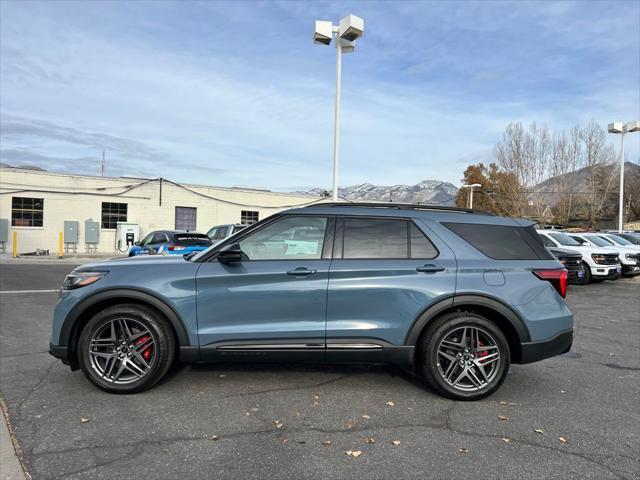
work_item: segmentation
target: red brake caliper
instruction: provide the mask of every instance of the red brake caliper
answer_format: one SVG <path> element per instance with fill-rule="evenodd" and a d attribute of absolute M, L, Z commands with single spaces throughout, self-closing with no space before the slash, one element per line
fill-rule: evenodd
<path fill-rule="evenodd" d="M 142 353 L 142 357 L 147 361 L 151 358 L 153 347 L 149 345 Z M 137 346 L 145 343 L 150 337 L 146 335 L 136 341 L 135 344 Z"/>
<path fill-rule="evenodd" d="M 485 350 L 486 351 L 479 352 L 478 351 L 477 356 L 481 358 L 482 357 L 486 357 L 489 353 L 489 352 Z M 485 345 L 479 340 L 478 341 L 478 346 L 481 347 Z"/>

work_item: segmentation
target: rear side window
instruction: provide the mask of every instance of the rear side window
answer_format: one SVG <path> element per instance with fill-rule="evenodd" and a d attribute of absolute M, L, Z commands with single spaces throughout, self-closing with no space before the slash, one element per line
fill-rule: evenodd
<path fill-rule="evenodd" d="M 501 260 L 527 260 L 550 259 L 555 258 L 545 248 L 540 238 L 532 227 L 509 226 L 484 224 L 454 223 L 443 223 L 443 225 L 465 240 L 485 255 L 491 258 Z"/>
<path fill-rule="evenodd" d="M 344 229 L 343 259 L 408 259 L 408 241 L 407 222 L 403 220 L 389 219 L 354 218 L 345 218 Z"/>
<path fill-rule="evenodd" d="M 411 258 L 418 259 L 434 259 L 439 253 L 435 247 L 418 227 L 412 222 L 410 223 L 411 247 Z"/>

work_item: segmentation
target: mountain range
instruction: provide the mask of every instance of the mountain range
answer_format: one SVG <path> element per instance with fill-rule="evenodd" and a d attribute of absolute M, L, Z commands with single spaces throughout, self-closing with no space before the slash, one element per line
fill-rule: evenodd
<path fill-rule="evenodd" d="M 414 185 L 379 186 L 367 183 L 338 188 L 339 197 L 352 201 L 374 201 L 404 203 L 410 203 L 433 204 L 447 206 L 455 206 L 455 197 L 458 191 L 457 187 L 450 183 L 437 180 L 424 180 Z M 328 194 L 326 190 L 319 188 L 315 188 L 301 192 L 295 192 L 316 196 L 322 196 Z"/>

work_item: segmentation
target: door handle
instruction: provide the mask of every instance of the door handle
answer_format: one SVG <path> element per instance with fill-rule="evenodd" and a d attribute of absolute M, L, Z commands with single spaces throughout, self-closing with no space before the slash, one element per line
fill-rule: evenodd
<path fill-rule="evenodd" d="M 434 273 L 438 272 L 445 271 L 445 267 L 432 264 L 426 264 L 426 265 L 419 267 L 416 268 L 416 271 L 424 273 Z"/>
<path fill-rule="evenodd" d="M 292 270 L 288 270 L 287 273 L 288 275 L 297 276 L 306 276 L 311 275 L 317 273 L 317 269 L 308 269 L 305 267 L 300 267 Z"/>

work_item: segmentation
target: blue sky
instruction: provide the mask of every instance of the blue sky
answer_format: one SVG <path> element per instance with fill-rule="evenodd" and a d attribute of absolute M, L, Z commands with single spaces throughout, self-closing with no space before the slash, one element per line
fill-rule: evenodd
<path fill-rule="evenodd" d="M 336 20 L 350 12 L 365 18 L 365 35 L 353 54 L 344 55 L 340 185 L 368 182 L 377 184 L 416 183 L 423 179 L 442 179 L 458 185 L 466 164 L 491 160 L 491 150 L 509 121 L 538 122 L 559 130 L 593 118 L 600 123 L 640 118 L 640 1 L 602 2 L 306 2 L 55 2 L 1 1 L 0 6 L 0 143 L 2 161 L 14 165 L 33 164 L 54 170 L 98 175 L 102 146 L 107 150 L 107 174 L 170 178 L 177 181 L 233 186 L 254 186 L 283 190 L 330 186 L 335 72 L 335 49 L 311 43 L 314 19 Z M 628 160 L 639 162 L 640 134 L 628 138 Z"/>

